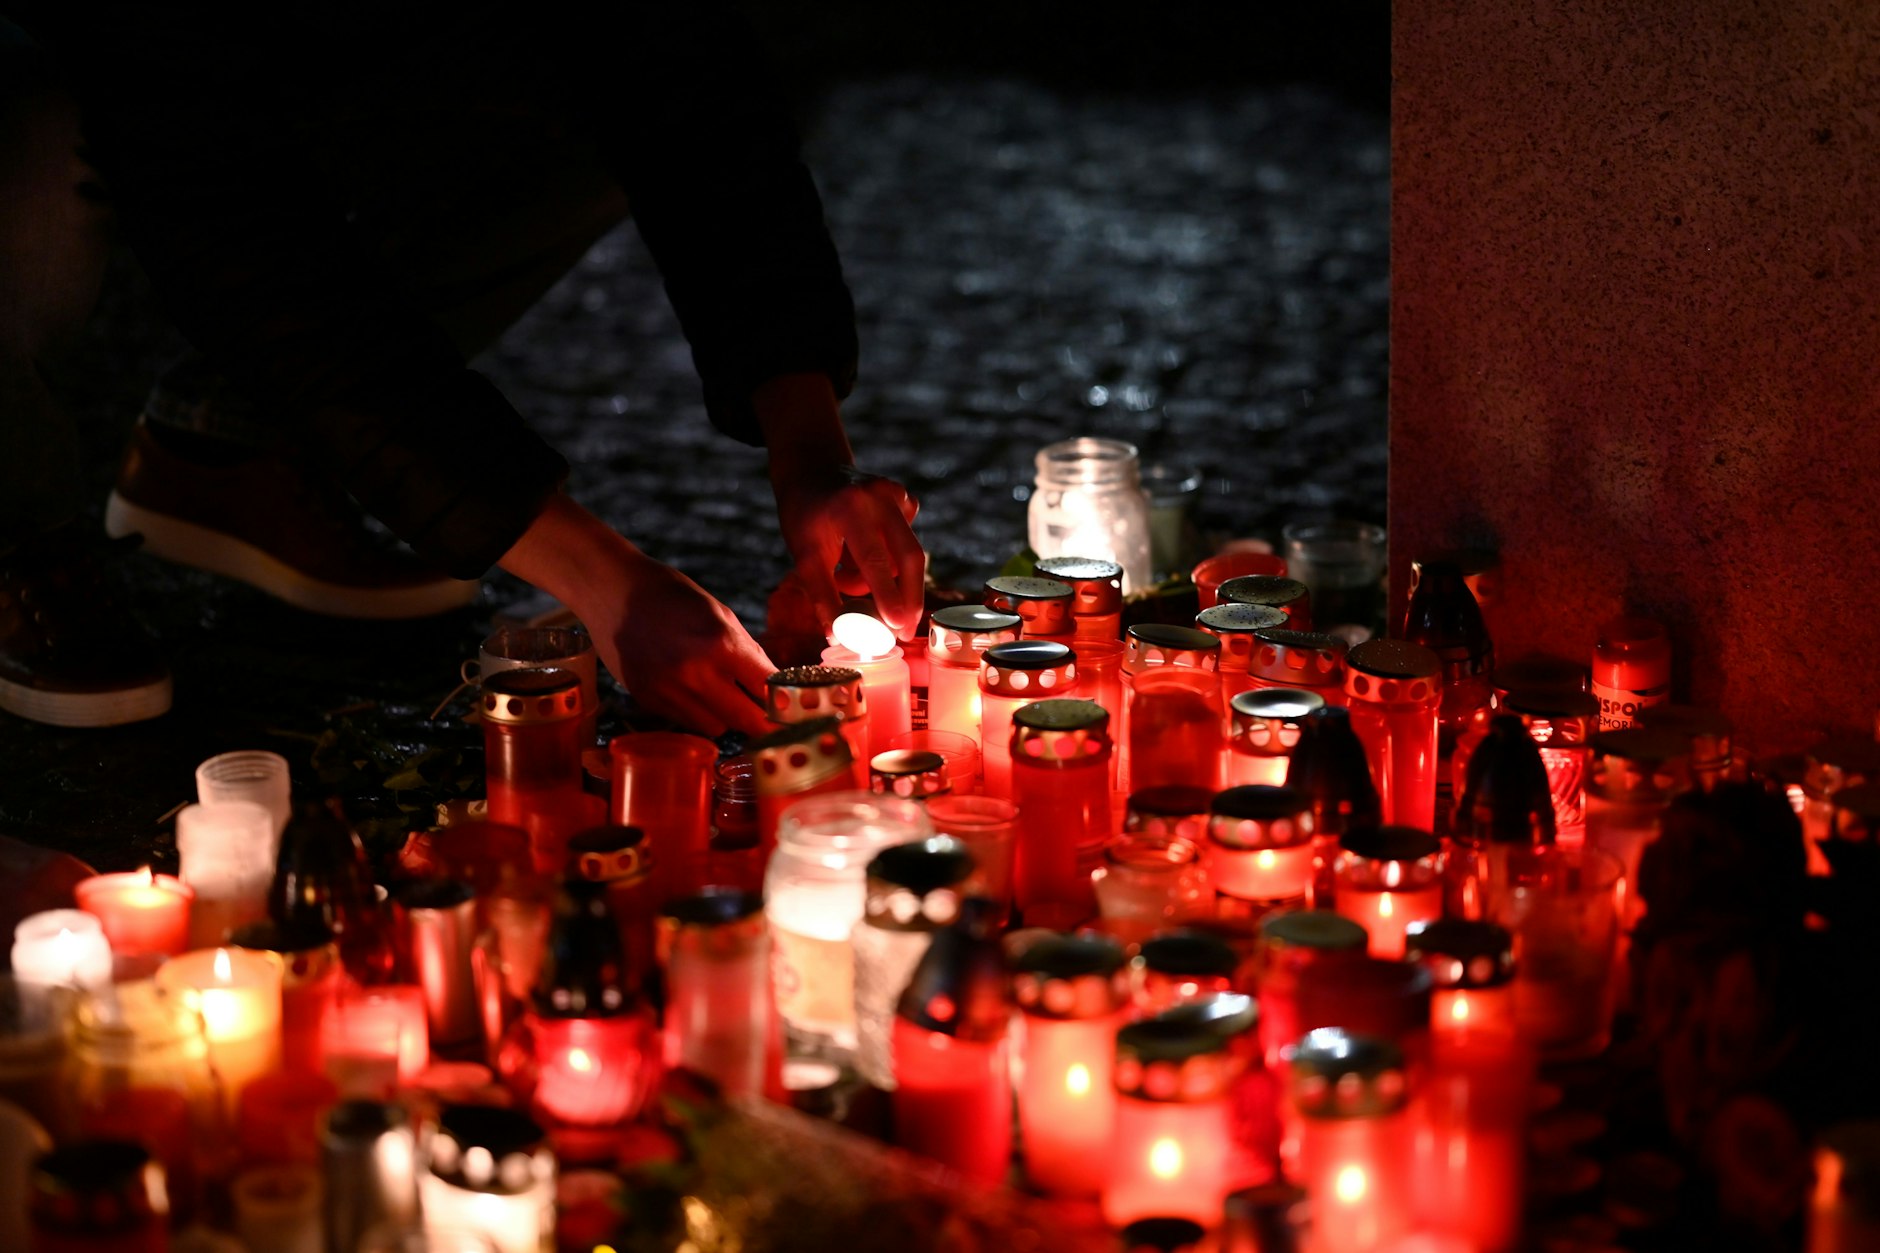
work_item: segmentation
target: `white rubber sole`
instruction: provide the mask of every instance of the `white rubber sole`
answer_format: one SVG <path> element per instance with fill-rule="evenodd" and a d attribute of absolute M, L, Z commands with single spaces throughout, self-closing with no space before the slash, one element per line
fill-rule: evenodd
<path fill-rule="evenodd" d="M 149 720 L 166 714 L 172 705 L 172 680 L 166 675 L 161 680 L 133 688 L 99 692 L 57 692 L 21 685 L 0 677 L 0 708 L 23 718 L 46 725 L 77 728 L 108 727 Z"/>
<path fill-rule="evenodd" d="M 246 582 L 288 604 L 313 613 L 342 618 L 388 620 L 427 617 L 463 607 L 475 599 L 480 582 L 440 578 L 430 583 L 401 588 L 362 588 L 339 585 L 313 578 L 258 548 L 229 535 L 136 505 L 113 492 L 106 505 L 104 530 L 113 537 L 141 533 L 144 551 L 171 561 Z"/>

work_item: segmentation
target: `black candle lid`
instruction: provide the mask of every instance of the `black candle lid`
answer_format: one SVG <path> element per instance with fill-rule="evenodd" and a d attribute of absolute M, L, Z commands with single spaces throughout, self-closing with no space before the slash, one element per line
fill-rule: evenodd
<path fill-rule="evenodd" d="M 571 878 L 563 883 L 550 924 L 543 964 L 534 995 L 535 1010 L 547 1018 L 598 1018 L 618 1015 L 631 1009 L 628 993 L 633 974 L 627 968 L 618 927 L 609 907 L 604 885 Z"/>
<path fill-rule="evenodd" d="M 286 923 L 265 919 L 245 924 L 230 933 L 229 942 L 231 946 L 286 955 L 305 953 L 333 945 L 337 938 L 331 928 L 318 918 L 304 918 Z"/>
<path fill-rule="evenodd" d="M 825 717 L 783 726 L 750 744 L 746 750 L 754 761 L 754 779 L 759 795 L 786 795 L 806 790 L 853 770 L 853 757 L 838 718 Z"/>
<path fill-rule="evenodd" d="M 1344 850 L 1369 860 L 1397 862 L 1414 862 L 1435 856 L 1442 851 L 1442 841 L 1430 832 L 1415 827 L 1388 825 L 1345 832 L 1339 843 Z"/>
<path fill-rule="evenodd" d="M 851 667 L 814 665 L 790 667 L 772 673 L 766 680 L 766 715 L 775 724 L 794 724 L 829 717 L 852 722 L 867 713 L 866 691 L 861 672 Z"/>
<path fill-rule="evenodd" d="M 553 1178 L 554 1166 L 544 1131 L 534 1120 L 517 1110 L 485 1105 L 446 1105 L 440 1112 L 437 1126 L 430 1140 L 429 1169 L 434 1176 L 468 1190 L 513 1195 L 523 1193 Z"/>
<path fill-rule="evenodd" d="M 929 656 L 942 657 L 956 655 L 977 665 L 978 655 L 993 644 L 1019 641 L 1023 619 L 1017 615 L 973 605 L 955 605 L 934 612 L 929 619 Z"/>
<path fill-rule="evenodd" d="M 1282 628 L 1266 628 L 1254 633 L 1258 645 L 1250 656 L 1249 671 L 1253 676 L 1272 682 L 1321 688 L 1342 686 L 1348 645 L 1344 639 L 1330 634 Z"/>
<path fill-rule="evenodd" d="M 1232 787 L 1217 793 L 1212 799 L 1210 811 L 1213 815 L 1226 818 L 1265 821 L 1295 816 L 1310 809 L 1310 800 L 1294 787 L 1255 784 Z"/>
<path fill-rule="evenodd" d="M 1513 976 L 1513 937 L 1507 929 L 1487 921 L 1447 918 L 1438 920 L 1413 922 L 1407 927 L 1405 960 L 1421 963 L 1439 988 L 1472 988 L 1505 985 Z"/>
<path fill-rule="evenodd" d="M 1013 714 L 1013 731 L 1010 749 L 1013 761 L 1046 767 L 1064 768 L 1097 762 L 1110 745 L 1107 712 L 1095 702 L 1065 699 L 1040 700 L 1021 707 Z"/>
<path fill-rule="evenodd" d="M 1278 607 L 1289 611 L 1289 617 L 1298 620 L 1309 615 L 1309 591 L 1305 583 L 1284 576 L 1270 575 L 1242 575 L 1225 581 L 1218 588 L 1217 597 L 1220 602 Z"/>
<path fill-rule="evenodd" d="M 1116 1034 L 1115 1086 L 1118 1092 L 1147 1101 L 1192 1102 L 1219 1098 L 1227 1093 L 1244 1067 L 1235 1061 L 1246 1054 L 1245 1044 L 1259 1024 L 1258 1005 L 1251 997 L 1236 993 L 1217 993 L 1120 1027 Z"/>
<path fill-rule="evenodd" d="M 487 721 L 510 724 L 535 724 L 561 721 L 578 716 L 584 712 L 580 677 L 570 670 L 548 666 L 544 668 L 514 668 L 487 674 L 481 681 L 480 714 Z"/>
<path fill-rule="evenodd" d="M 1324 698 L 1319 692 L 1298 688 L 1256 688 L 1234 694 L 1229 703 L 1236 735 L 1243 734 L 1255 723 L 1298 726 L 1309 713 L 1326 706 Z"/>
<path fill-rule="evenodd" d="M 1166 665 L 1184 666 L 1205 670 L 1218 670 L 1221 647 L 1220 637 L 1198 629 L 1158 623 L 1145 623 L 1129 627 L 1125 633 L 1126 653 L 1123 667 L 1126 672 L 1137 673 Z"/>
<path fill-rule="evenodd" d="M 679 925 L 709 928 L 731 924 L 761 913 L 765 904 L 760 893 L 724 886 L 708 886 L 694 893 L 668 901 L 661 909 L 661 916 Z"/>
<path fill-rule="evenodd" d="M 983 898 L 966 898 L 957 921 L 939 931 L 921 959 L 897 1005 L 897 1016 L 926 1030 L 968 1041 L 987 1043 L 1003 1038 L 1008 1028 L 1007 978 L 1002 948 L 997 937 L 1003 905 Z"/>
<path fill-rule="evenodd" d="M 1403 640 L 1374 638 L 1352 648 L 1346 656 L 1345 692 L 1352 700 L 1384 703 L 1433 701 L 1440 695 L 1442 665 L 1436 654 L 1423 646 Z"/>
<path fill-rule="evenodd" d="M 1368 934 L 1362 925 L 1330 910 L 1293 910 L 1266 916 L 1259 925 L 1262 944 L 1272 948 L 1308 949 L 1326 952 L 1362 952 L 1368 947 Z"/>
<path fill-rule="evenodd" d="M 1075 654 L 1070 647 L 1055 641 L 1034 639 L 995 644 L 983 653 L 983 664 L 1001 669 L 1031 671 L 1054 669 L 1074 662 Z"/>
<path fill-rule="evenodd" d="M 474 900 L 476 895 L 473 886 L 460 880 L 442 878 L 428 878 L 407 881 L 398 885 L 392 897 L 400 907 L 406 910 L 449 911 Z"/>
<path fill-rule="evenodd" d="M 880 851 L 869 861 L 866 872 L 869 898 L 869 919 L 875 921 L 877 897 L 888 898 L 897 892 L 910 894 L 917 898 L 946 889 L 956 888 L 967 880 L 976 868 L 976 859 L 966 844 L 952 836 L 938 835 L 891 846 Z M 955 906 L 949 909 L 946 917 L 935 922 L 950 922 L 958 910 Z M 885 914 L 892 915 L 884 899 L 880 907 Z"/>
<path fill-rule="evenodd" d="M 1310 1031 L 1288 1050 L 1293 1098 L 1300 1113 L 1313 1118 L 1356 1118 L 1378 1116 L 1400 1109 L 1408 1099 L 1403 1050 L 1384 1039 L 1348 1032 L 1339 1028 L 1321 1028 Z"/>
<path fill-rule="evenodd" d="M 1012 963 L 1014 997 L 1023 1011 L 1040 1016 L 1069 1019 L 1103 1017 L 1115 1012 L 1127 1000 L 1127 989 L 1123 974 L 1127 958 L 1122 946 L 1108 937 L 1092 935 L 1050 935 L 1033 942 Z"/>
<path fill-rule="evenodd" d="M 141 1188 L 144 1173 L 155 1161 L 150 1152 L 141 1145 L 126 1141 L 96 1139 L 80 1141 L 40 1154 L 33 1166 L 34 1186 L 38 1191 L 72 1196 L 93 1196 L 118 1193 Z"/>
<path fill-rule="evenodd" d="M 1291 754 L 1286 784 L 1312 801 L 1316 834 L 1330 837 L 1377 822 L 1381 805 L 1363 746 L 1352 729 L 1348 709 L 1329 705 L 1306 716 L 1301 725 L 1301 738 Z"/>
<path fill-rule="evenodd" d="M 984 601 L 987 607 L 1020 615 L 1027 635 L 1066 635 L 1075 629 L 1073 617 L 1075 590 L 1071 585 L 1054 579 L 1002 576 L 988 580 L 985 586 Z"/>
<path fill-rule="evenodd" d="M 1131 812 L 1162 817 L 1178 817 L 1208 813 L 1215 794 L 1207 789 L 1183 785 L 1165 785 L 1135 790 L 1128 796 L 1127 805 Z"/>
<path fill-rule="evenodd" d="M 1161 975 L 1232 978 L 1240 964 L 1240 959 L 1233 947 L 1220 937 L 1203 931 L 1182 928 L 1157 934 L 1142 942 L 1135 961 L 1144 969 Z"/>
<path fill-rule="evenodd" d="M 1121 582 L 1123 571 L 1119 564 L 1108 560 L 1070 556 L 1039 559 L 1036 566 L 1039 574 L 1072 586 L 1074 594 L 1073 616 L 1098 616 L 1120 611 L 1122 604 Z"/>
<path fill-rule="evenodd" d="M 1489 729 L 1468 761 L 1464 791 L 1457 814 L 1457 837 L 1464 842 L 1518 844 L 1553 843 L 1556 823 L 1549 781 L 1537 747 L 1518 718 L 1501 714 L 1491 720 Z"/>
<path fill-rule="evenodd" d="M 1152 1217 L 1138 1220 L 1122 1228 L 1119 1234 L 1119 1253 L 1179 1253 L 1198 1248 L 1206 1236 L 1206 1230 L 1199 1224 L 1187 1219 L 1171 1217 Z"/>

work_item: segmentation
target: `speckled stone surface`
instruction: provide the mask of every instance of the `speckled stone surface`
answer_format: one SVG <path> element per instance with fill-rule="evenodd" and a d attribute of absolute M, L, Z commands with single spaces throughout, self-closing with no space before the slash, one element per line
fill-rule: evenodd
<path fill-rule="evenodd" d="M 1391 530 L 1397 587 L 1415 551 L 1460 543 L 1493 544 L 1505 555 L 1506 602 L 1498 614 L 1502 655 L 1533 646 L 1587 657 L 1598 621 L 1626 609 L 1661 616 L 1675 635 L 1677 693 L 1731 713 L 1743 737 L 1762 750 L 1799 747 L 1827 727 L 1871 728 L 1880 689 L 1880 616 L 1873 607 L 1880 542 L 1873 487 L 1880 459 L 1880 207 L 1873 183 L 1880 166 L 1880 7 L 1853 0 L 1725 0 L 1512 5 L 1499 0 L 1397 0 L 1394 10 Z"/>

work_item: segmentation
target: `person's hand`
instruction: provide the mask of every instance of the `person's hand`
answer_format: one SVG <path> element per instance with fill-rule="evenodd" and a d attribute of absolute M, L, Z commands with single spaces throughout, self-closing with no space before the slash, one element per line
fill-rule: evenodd
<path fill-rule="evenodd" d="M 731 612 L 680 571 L 653 560 L 565 496 L 557 496 L 502 561 L 503 568 L 560 598 L 591 631 L 601 661 L 644 707 L 715 737 L 728 727 L 760 735 L 768 726 L 758 701 L 775 667 Z"/>
<path fill-rule="evenodd" d="M 855 469 L 829 381 L 821 375 L 792 375 L 773 380 L 755 393 L 754 405 L 771 454 L 770 470 L 782 533 L 794 560 L 794 569 L 825 631 L 839 611 L 842 595 L 873 595 L 879 616 L 898 638 L 909 639 L 917 627 L 923 605 L 926 557 L 910 526 L 919 507 L 902 485 Z"/>

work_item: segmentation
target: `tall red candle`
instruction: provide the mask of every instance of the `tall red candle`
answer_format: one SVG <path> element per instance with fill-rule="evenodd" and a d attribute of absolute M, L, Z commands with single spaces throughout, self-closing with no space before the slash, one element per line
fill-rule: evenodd
<path fill-rule="evenodd" d="M 808 796 L 852 790 L 858 786 L 855 762 L 840 719 L 830 717 L 789 724 L 750 744 L 748 750 L 755 764 L 759 847 L 768 850 L 776 846 L 778 820 L 789 805 Z"/>
<path fill-rule="evenodd" d="M 1441 664 L 1435 653 L 1419 645 L 1400 640 L 1372 639 L 1356 647 L 1347 656 L 1346 692 L 1349 702 L 1352 729 L 1364 745 L 1378 791 L 1385 823 L 1431 830 L 1435 828 Z"/>
<path fill-rule="evenodd" d="M 1092 701 L 1046 700 L 1022 707 L 1015 715 L 1011 742 L 1013 797 L 1021 812 L 1014 878 L 1014 900 L 1029 925 L 1068 927 L 1091 917 L 1097 910 L 1091 875 L 1110 836 L 1110 797 L 1106 775 L 1111 748 L 1107 713 Z"/>
<path fill-rule="evenodd" d="M 1014 963 L 1014 996 L 1023 1015 L 1023 1063 L 1018 1093 L 1018 1111 L 1026 1174 L 1033 1186 L 1045 1192 L 1094 1196 L 1101 1192 L 1107 1173 L 1115 1106 L 1113 1071 L 1116 1030 L 1128 1019 L 1123 949 L 1113 941 L 1090 936 L 1048 936 L 1031 945 Z"/>
<path fill-rule="evenodd" d="M 1435 920 L 1443 915 L 1444 885 L 1443 843 L 1426 831 L 1397 825 L 1345 833 L 1336 865 L 1336 911 L 1364 926 L 1370 938 L 1370 952 L 1377 957 L 1395 958 L 1403 956 L 1405 931 L 1411 923 Z"/>
<path fill-rule="evenodd" d="M 1329 1027 L 1308 1033 L 1291 1052 L 1291 1097 L 1302 1122 L 1298 1181 L 1313 1198 L 1313 1246 L 1324 1253 L 1372 1253 L 1411 1231 L 1414 1211 L 1414 1141 L 1407 1109 L 1409 1090 L 1403 1053 L 1388 1041 Z"/>
<path fill-rule="evenodd" d="M 1184 786 L 1218 790 L 1225 744 L 1219 686 L 1214 676 L 1187 669 L 1167 668 L 1134 677 L 1129 706 L 1128 775 L 1132 790 L 1165 786 Z"/>
<path fill-rule="evenodd" d="M 980 695 L 978 679 L 982 653 L 995 644 L 1015 642 L 1020 638 L 1021 617 L 977 606 L 959 605 L 937 610 L 930 617 L 928 729 L 970 737 L 977 747 L 980 739 Z"/>
<path fill-rule="evenodd" d="M 589 805 L 583 788 L 581 763 L 583 699 L 580 678 L 570 670 L 550 668 L 499 671 L 484 678 L 479 708 L 484 731 L 489 821 L 525 828 L 536 847 L 554 850 L 565 837 L 588 823 Z"/>
<path fill-rule="evenodd" d="M 1264 1054 L 1269 1066 L 1279 1063 L 1281 1052 L 1304 1033 L 1298 1002 L 1298 987 L 1307 970 L 1318 963 L 1363 956 L 1368 938 L 1361 927 L 1336 913 L 1320 910 L 1295 910 L 1271 914 L 1262 919 L 1256 961 L 1261 1020 L 1260 1029 Z"/>
<path fill-rule="evenodd" d="M 677 892 L 700 880 L 709 851 L 712 811 L 712 788 L 717 752 L 715 744 L 699 736 L 676 733 L 641 732 L 612 738 L 608 746 L 611 759 L 611 796 L 608 822 L 615 827 L 633 827 L 644 833 L 652 860 L 661 867 L 663 879 Z"/>
<path fill-rule="evenodd" d="M 1126 792 L 1163 783 L 1217 788 L 1224 717 L 1219 706 L 1218 672 L 1221 647 L 1219 638 L 1197 629 L 1159 624 L 1142 624 L 1128 628 L 1123 664 L 1123 718 L 1116 738 L 1123 748 L 1117 786 Z M 1204 701 L 1202 689 L 1211 685 L 1216 725 L 1214 729 L 1214 757 L 1206 762 L 1215 772 L 1204 776 L 1200 763 L 1186 770 L 1178 766 L 1168 770 L 1176 749 L 1163 750 L 1150 735 L 1141 736 L 1144 745 L 1155 754 L 1148 774 L 1138 777 L 1132 757 L 1138 737 L 1134 725 L 1138 685 L 1145 678 L 1165 672 L 1187 671 L 1191 699 L 1182 703 L 1173 688 L 1164 692 L 1164 706 L 1158 716 L 1170 732 L 1193 722 L 1192 735 L 1202 736 L 1199 708 Z M 1166 772 L 1172 777 L 1158 778 L 1153 775 Z"/>
<path fill-rule="evenodd" d="M 1225 909 L 1237 914 L 1257 916 L 1276 909 L 1303 904 L 1313 881 L 1315 858 L 1313 808 L 1310 799 L 1291 788 L 1259 785 L 1230 788 L 1213 797 L 1208 828 L 1208 854 L 1211 877 Z"/>
<path fill-rule="evenodd" d="M 1075 653 L 1062 643 L 1040 640 L 1023 640 L 1015 643 L 994 645 L 983 654 L 979 678 L 980 700 L 980 731 L 984 794 L 1004 799 L 1012 799 L 1012 718 L 1019 708 L 1038 701 L 1077 694 L 1080 676 Z"/>

